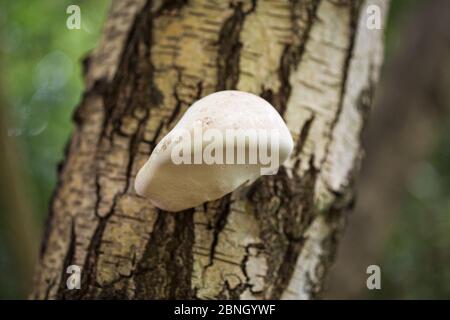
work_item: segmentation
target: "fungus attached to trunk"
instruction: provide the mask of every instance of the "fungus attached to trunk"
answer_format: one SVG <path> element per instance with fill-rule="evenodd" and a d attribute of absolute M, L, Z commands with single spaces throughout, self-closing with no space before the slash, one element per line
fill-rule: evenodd
<path fill-rule="evenodd" d="M 205 202 L 217 199 L 231 192 L 247 181 L 252 181 L 262 175 L 274 174 L 282 163 L 287 159 L 293 148 L 292 136 L 283 120 L 273 106 L 263 99 L 253 94 L 237 91 L 221 91 L 209 95 L 195 102 L 185 113 L 173 129 L 156 146 L 149 159 L 138 173 L 135 182 L 135 188 L 138 194 L 147 197 L 156 207 L 169 211 L 179 211 L 200 205 Z"/>

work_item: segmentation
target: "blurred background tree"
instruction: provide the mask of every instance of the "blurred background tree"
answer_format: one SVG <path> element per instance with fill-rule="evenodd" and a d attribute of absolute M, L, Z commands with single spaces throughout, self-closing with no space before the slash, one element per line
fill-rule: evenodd
<path fill-rule="evenodd" d="M 426 8 L 435 7 L 431 14 L 421 17 L 429 22 L 436 18 L 450 30 L 450 20 L 439 7 L 445 5 L 446 0 L 392 0 L 388 27 L 385 71 L 378 94 L 377 108 L 384 112 L 381 122 L 375 113 L 371 132 L 385 132 L 375 146 L 369 131 L 367 142 L 368 149 L 366 162 L 369 173 L 361 177 L 361 192 L 355 212 L 350 216 L 349 233 L 345 238 L 325 297 L 342 298 L 450 298 L 450 232 L 450 133 L 449 98 L 427 99 L 425 107 L 414 107 L 420 111 L 414 116 L 407 116 L 408 104 L 392 111 L 379 105 L 406 102 L 382 96 L 392 94 L 383 83 L 392 84 L 394 75 L 397 82 L 406 79 L 414 85 L 396 86 L 396 95 L 402 97 L 410 94 L 407 90 L 423 90 L 423 96 L 430 97 L 430 87 L 436 84 L 450 83 L 450 56 L 440 57 L 440 77 L 426 76 L 424 82 L 400 73 L 405 70 L 397 66 L 402 50 L 409 50 L 407 67 L 413 69 L 431 55 L 420 56 L 415 48 L 407 48 L 404 39 L 411 33 L 425 34 L 429 39 L 437 35 L 429 29 L 421 30 L 417 14 Z M 48 211 L 48 205 L 56 180 L 57 164 L 63 157 L 64 147 L 72 129 L 71 116 L 82 92 L 81 63 L 83 56 L 93 48 L 99 36 L 109 0 L 83 1 L 14 1 L 0 0 L 0 24 L 1 116 L 2 151 L 7 153 L 0 163 L 0 173 L 4 177 L 0 194 L 0 298 L 26 298 L 33 261 L 33 252 L 37 252 L 43 221 Z M 382 290 L 370 293 L 365 286 L 367 264 L 379 264 L 382 271 Z M 71 4 L 80 5 L 82 19 L 81 30 L 66 29 L 66 7 Z M 392 185 L 395 192 L 373 193 L 387 184 Z M 450 48 L 449 38 L 442 38 L 440 49 Z M 408 166 L 400 166 L 397 157 L 410 159 Z M 392 199 L 392 207 L 374 206 Z M 399 175 L 380 176 L 380 169 Z M 397 123 L 403 123 L 401 129 L 390 131 Z M 434 104 L 447 104 L 436 112 Z M 398 122 L 387 122 L 391 117 Z M 397 142 L 390 134 L 399 137 Z M 408 19 L 414 21 L 406 26 Z"/>

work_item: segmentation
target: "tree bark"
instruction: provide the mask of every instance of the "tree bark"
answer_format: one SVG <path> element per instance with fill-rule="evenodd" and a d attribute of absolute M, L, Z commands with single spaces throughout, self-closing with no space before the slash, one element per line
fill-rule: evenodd
<path fill-rule="evenodd" d="M 100 45 L 85 62 L 86 91 L 74 117 L 76 126 L 59 174 L 59 182 L 53 198 L 32 297 L 36 299 L 81 299 L 120 298 L 133 299 L 222 298 L 291 299 L 316 297 L 335 251 L 337 236 L 353 199 L 353 182 L 361 157 L 360 141 L 382 58 L 382 31 L 366 29 L 366 5 L 377 4 L 385 15 L 387 1 L 314 0 L 292 1 L 162 1 L 129 0 L 113 2 Z M 174 125 L 189 105 L 209 93 L 226 89 L 236 89 L 258 94 L 273 104 L 284 118 L 294 138 L 295 148 L 291 157 L 275 176 L 264 176 L 251 185 L 242 187 L 221 199 L 181 213 L 168 213 L 157 209 L 133 191 L 134 177 L 156 144 Z M 68 290 L 66 268 L 74 264 L 82 267 L 81 290 Z"/>

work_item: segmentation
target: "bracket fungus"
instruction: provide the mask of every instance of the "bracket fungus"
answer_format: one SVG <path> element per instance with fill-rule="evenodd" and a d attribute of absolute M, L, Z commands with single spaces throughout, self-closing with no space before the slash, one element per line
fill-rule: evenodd
<path fill-rule="evenodd" d="M 229 90 L 213 93 L 195 102 L 184 114 L 176 125 L 156 146 L 145 165 L 138 172 L 135 182 L 135 189 L 138 194 L 149 198 L 153 205 L 163 210 L 176 212 L 200 205 L 205 202 L 218 199 L 234 190 L 246 182 L 253 181 L 262 175 L 275 174 L 282 163 L 287 159 L 293 148 L 293 139 L 282 118 L 271 104 L 258 96 L 249 93 Z"/>

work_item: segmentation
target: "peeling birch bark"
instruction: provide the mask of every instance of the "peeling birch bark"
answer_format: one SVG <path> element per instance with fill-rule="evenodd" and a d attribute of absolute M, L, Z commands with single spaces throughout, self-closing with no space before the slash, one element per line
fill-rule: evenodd
<path fill-rule="evenodd" d="M 59 173 L 59 181 L 52 201 L 32 299 L 88 299 L 92 298 L 159 299 L 183 298 L 310 299 L 319 295 L 329 265 L 333 257 L 342 223 L 354 197 L 353 182 L 361 156 L 360 142 L 382 58 L 382 31 L 366 29 L 366 5 L 378 4 L 385 16 L 388 2 L 383 0 L 223 1 L 163 1 L 127 0 L 113 2 L 100 45 L 85 62 L 86 91 L 74 117 L 76 126 Z M 221 199 L 175 214 L 161 212 L 133 191 L 135 175 L 160 139 L 172 128 L 188 106 L 201 97 L 217 90 L 236 89 L 258 94 L 276 106 L 291 130 L 296 146 L 290 159 L 275 176 L 265 176 Z M 66 267 L 74 264 L 82 267 L 81 290 L 67 290 Z"/>

